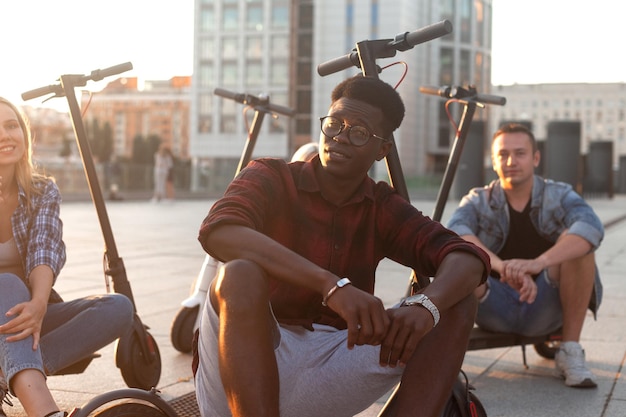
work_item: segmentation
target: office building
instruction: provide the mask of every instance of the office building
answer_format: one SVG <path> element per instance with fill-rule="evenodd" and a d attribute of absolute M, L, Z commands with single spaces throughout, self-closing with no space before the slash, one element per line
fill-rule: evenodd
<path fill-rule="evenodd" d="M 403 79 L 398 89 L 407 107 L 404 124 L 394 135 L 405 175 L 416 175 L 444 170 L 455 131 L 446 115 L 443 98 L 419 94 L 419 86 L 474 85 L 480 93 L 490 93 L 491 55 L 491 0 L 215 0 L 195 0 L 195 46 L 191 104 L 190 153 L 192 160 L 192 189 L 221 187 L 231 179 L 246 139 L 251 117 L 242 113 L 243 104 L 212 94 L 216 87 L 233 92 L 269 96 L 272 102 L 293 108 L 297 114 L 293 117 L 265 118 L 253 157 L 270 156 L 287 158 L 300 144 L 319 139 L 319 116 L 326 114 L 331 90 L 339 81 L 358 72 L 357 67 L 321 78 L 316 71 L 317 65 L 350 52 L 358 41 L 388 39 L 448 19 L 454 25 L 452 33 L 378 62 L 381 67 L 397 62 L 405 62 L 408 71 L 405 77 L 402 63 L 385 69 L 379 76 L 393 86 Z M 476 112 L 476 119 L 487 118 L 488 109 Z M 452 111 L 458 122 L 461 108 Z M 376 171 L 385 171 L 377 166 Z"/>

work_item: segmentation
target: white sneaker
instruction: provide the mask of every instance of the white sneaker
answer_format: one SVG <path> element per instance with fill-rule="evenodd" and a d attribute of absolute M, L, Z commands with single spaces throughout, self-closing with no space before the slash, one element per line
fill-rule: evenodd
<path fill-rule="evenodd" d="M 585 366 L 585 355 L 584 351 L 579 343 L 570 341 L 561 343 L 555 357 L 555 365 L 558 374 L 565 379 L 566 386 L 581 388 L 592 388 L 597 387 L 593 373 Z"/>

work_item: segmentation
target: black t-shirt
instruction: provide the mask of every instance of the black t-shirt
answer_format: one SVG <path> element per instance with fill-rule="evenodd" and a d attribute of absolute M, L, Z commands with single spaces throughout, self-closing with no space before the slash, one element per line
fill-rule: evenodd
<path fill-rule="evenodd" d="M 509 227 L 509 233 L 506 241 L 503 247 L 497 255 L 503 260 L 511 259 L 515 258 L 520 259 L 533 259 L 539 256 L 553 246 L 553 243 L 541 236 L 537 231 L 533 225 L 530 216 L 530 200 L 522 212 L 516 211 L 508 204 L 510 222 Z M 499 273 L 492 271 L 494 277 L 499 278 Z"/>

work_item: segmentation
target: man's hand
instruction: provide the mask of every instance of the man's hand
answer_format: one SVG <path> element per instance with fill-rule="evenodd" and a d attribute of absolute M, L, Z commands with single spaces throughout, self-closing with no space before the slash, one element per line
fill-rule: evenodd
<path fill-rule="evenodd" d="M 514 259 L 502 261 L 502 267 L 500 273 L 500 277 L 501 281 L 506 283 L 517 291 L 520 295 L 519 300 L 522 302 L 533 303 L 537 294 L 537 287 L 532 277 L 533 274 L 537 274 L 543 270 L 543 266 L 538 260 Z"/>
<path fill-rule="evenodd" d="M 409 361 L 422 338 L 433 328 L 433 318 L 430 312 L 425 308 L 416 305 L 396 308 L 386 310 L 391 322 L 389 330 L 381 346 L 380 359 L 381 366 L 389 366 L 394 367 L 399 364 L 403 366 Z"/>
<path fill-rule="evenodd" d="M 347 322 L 348 330 L 348 348 L 351 349 L 356 345 L 377 345 L 381 344 L 387 333 L 390 321 L 383 304 L 380 299 L 351 285 L 348 285 L 337 290 L 328 301 L 328 306 Z"/>
<path fill-rule="evenodd" d="M 0 334 L 12 334 L 5 339 L 9 342 L 19 341 L 26 338 L 31 335 L 33 336 L 33 350 L 36 350 L 39 344 L 43 319 L 47 310 L 47 304 L 33 301 L 30 301 L 18 304 L 7 311 L 5 316 L 14 318 L 0 327 Z"/>

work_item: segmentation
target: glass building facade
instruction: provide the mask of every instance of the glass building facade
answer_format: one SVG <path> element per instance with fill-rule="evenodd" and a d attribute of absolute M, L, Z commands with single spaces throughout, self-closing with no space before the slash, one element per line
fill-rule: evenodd
<path fill-rule="evenodd" d="M 480 93 L 490 93 L 491 0 L 195 0 L 194 59 L 190 150 L 196 173 L 192 186 L 198 189 L 205 187 L 221 187 L 230 180 L 247 136 L 251 115 L 242 113 L 242 104 L 212 94 L 216 87 L 240 93 L 269 95 L 271 102 L 294 108 L 295 117 L 266 117 L 253 157 L 272 156 L 288 158 L 299 145 L 318 138 L 319 128 L 318 118 L 326 113 L 332 88 L 341 80 L 360 71 L 354 68 L 322 78 L 316 72 L 317 65 L 350 52 L 359 41 L 392 38 L 397 34 L 413 31 L 444 19 L 451 20 L 454 30 L 450 35 L 419 45 L 390 59 L 380 60 L 381 78 L 393 85 L 402 80 L 398 88 L 407 108 L 403 126 L 394 134 L 405 174 L 410 175 L 439 171 L 447 160 L 453 134 L 444 106 L 444 100 L 418 93 L 421 85 L 474 85 Z M 486 118 L 488 111 L 476 112 L 476 118 Z"/>

